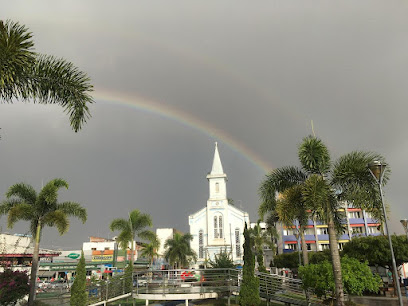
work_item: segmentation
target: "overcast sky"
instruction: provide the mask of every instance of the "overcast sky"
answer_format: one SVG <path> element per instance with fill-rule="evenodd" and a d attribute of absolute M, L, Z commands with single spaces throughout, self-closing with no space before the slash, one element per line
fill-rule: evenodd
<path fill-rule="evenodd" d="M 73 218 L 69 233 L 60 237 L 55 229 L 45 230 L 41 247 L 79 249 L 89 236 L 113 237 L 108 227 L 113 218 L 124 217 L 135 208 L 152 215 L 154 227 L 173 227 L 188 232 L 188 216 L 204 206 L 208 197 L 207 172 L 211 170 L 214 142 L 218 141 L 222 163 L 228 176 L 228 195 L 236 205 L 249 212 L 251 221 L 256 222 L 259 202 L 257 190 L 266 173 L 276 167 L 297 164 L 297 146 L 305 136 L 312 133 L 311 120 L 316 134 L 328 145 L 334 159 L 352 150 L 370 150 L 383 154 L 392 168 L 391 180 L 384 190 L 391 209 L 392 230 L 402 234 L 399 218 L 408 218 L 406 194 L 408 178 L 408 105 L 408 5 L 406 1 L 129 1 L 0 1 L 0 20 L 10 19 L 25 25 L 34 33 L 36 51 L 67 58 L 89 75 L 95 87 L 91 121 L 78 133 L 71 131 L 67 117 L 60 107 L 17 103 L 12 105 L 0 104 L 0 195 L 4 195 L 8 187 L 17 182 L 27 182 L 39 190 L 43 182 L 58 177 L 66 179 L 70 185 L 69 190 L 60 192 L 60 199 L 80 202 L 88 211 L 88 220 L 84 226 Z M 13 230 L 6 230 L 6 219 L 2 216 L 0 223 L 3 231 L 24 233 L 28 228 L 26 223 L 20 221 Z"/>

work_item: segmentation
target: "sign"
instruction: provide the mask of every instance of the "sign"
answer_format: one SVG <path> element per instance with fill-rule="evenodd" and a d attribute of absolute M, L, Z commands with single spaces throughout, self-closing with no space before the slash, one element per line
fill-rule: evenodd
<path fill-rule="evenodd" d="M 92 255 L 92 262 L 100 262 L 113 261 L 113 255 Z"/>
<path fill-rule="evenodd" d="M 68 257 L 72 259 L 76 259 L 80 257 L 80 254 L 75 253 L 71 253 L 66 256 L 67 257 Z"/>

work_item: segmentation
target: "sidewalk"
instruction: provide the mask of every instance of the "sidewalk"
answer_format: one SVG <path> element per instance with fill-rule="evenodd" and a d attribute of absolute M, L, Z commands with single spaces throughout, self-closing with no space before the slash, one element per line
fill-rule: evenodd
<path fill-rule="evenodd" d="M 382 297 L 362 296 L 354 296 L 350 299 L 354 302 L 360 305 L 380 306 L 382 305 L 393 306 L 397 306 L 399 305 L 398 300 L 398 298 L 390 297 Z M 403 297 L 403 302 L 404 306 L 408 306 L 408 298 L 404 296 Z"/>

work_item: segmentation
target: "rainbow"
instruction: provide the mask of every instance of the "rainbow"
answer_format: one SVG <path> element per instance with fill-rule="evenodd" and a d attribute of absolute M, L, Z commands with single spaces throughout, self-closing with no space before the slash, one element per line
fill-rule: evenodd
<path fill-rule="evenodd" d="M 124 107 L 128 107 L 134 110 L 153 114 L 179 123 L 194 129 L 211 137 L 219 140 L 229 146 L 234 151 L 240 154 L 265 173 L 269 172 L 273 167 L 255 152 L 233 137 L 229 134 L 209 124 L 205 121 L 191 114 L 170 106 L 164 103 L 160 103 L 143 97 L 139 95 L 128 95 L 124 93 L 117 93 L 100 89 L 96 89 L 93 96 L 96 101 L 101 102 L 118 105 Z"/>

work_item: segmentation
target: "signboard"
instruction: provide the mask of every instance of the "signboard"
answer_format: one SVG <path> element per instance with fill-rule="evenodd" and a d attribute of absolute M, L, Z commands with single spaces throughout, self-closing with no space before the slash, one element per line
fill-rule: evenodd
<path fill-rule="evenodd" d="M 71 253 L 66 256 L 67 257 L 72 259 L 76 259 L 80 257 L 80 254 L 76 253 Z"/>
<path fill-rule="evenodd" d="M 113 261 L 113 255 L 92 255 L 92 262 L 100 262 Z"/>

